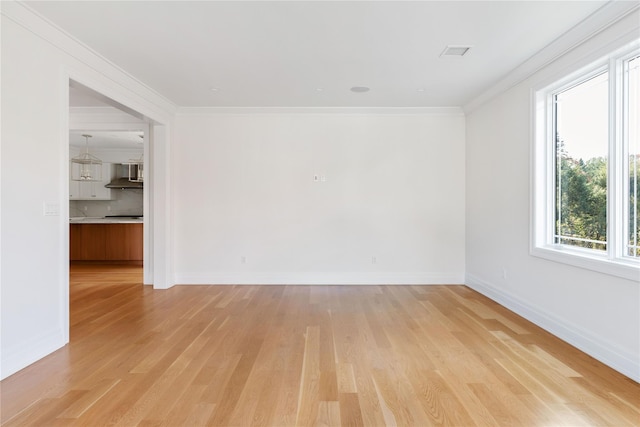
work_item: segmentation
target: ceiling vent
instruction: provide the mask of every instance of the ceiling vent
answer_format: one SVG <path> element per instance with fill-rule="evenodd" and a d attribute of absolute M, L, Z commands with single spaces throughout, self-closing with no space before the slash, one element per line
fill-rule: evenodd
<path fill-rule="evenodd" d="M 370 89 L 369 87 L 361 86 L 355 86 L 350 89 L 352 92 L 359 93 L 365 93 L 369 91 Z"/>
<path fill-rule="evenodd" d="M 454 56 L 461 57 L 468 53 L 472 46 L 454 45 L 448 45 L 440 55 L 441 57 L 446 56 Z"/>

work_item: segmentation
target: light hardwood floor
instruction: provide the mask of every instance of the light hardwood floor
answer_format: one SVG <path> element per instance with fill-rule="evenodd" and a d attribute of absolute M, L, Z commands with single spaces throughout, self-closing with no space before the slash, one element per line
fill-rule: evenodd
<path fill-rule="evenodd" d="M 142 285 L 140 267 L 72 266 L 71 285 L 71 344 L 1 382 L 2 426 L 120 425 L 127 426 L 369 425 L 540 426 L 640 426 L 640 385 L 609 368 L 464 286 L 180 286 L 158 292 Z"/>

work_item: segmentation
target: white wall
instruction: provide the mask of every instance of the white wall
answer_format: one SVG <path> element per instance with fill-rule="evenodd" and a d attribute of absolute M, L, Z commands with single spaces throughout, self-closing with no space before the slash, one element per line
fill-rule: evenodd
<path fill-rule="evenodd" d="M 634 379 L 640 380 L 640 274 L 637 281 L 627 280 L 537 258 L 529 255 L 530 195 L 530 149 L 531 89 L 557 78 L 612 49 L 632 37 L 637 37 L 639 18 L 635 13 L 542 70 L 467 116 L 466 166 L 466 227 L 467 231 L 466 266 L 468 284 Z"/>
<path fill-rule="evenodd" d="M 462 283 L 464 276 L 464 117 L 458 109 L 421 114 L 186 114 L 176 118 L 174 155 L 175 275 L 178 283 Z M 326 182 L 313 182 L 314 173 L 326 177 Z"/>
<path fill-rule="evenodd" d="M 1 204 L 2 208 L 1 261 L 1 332 L 0 377 L 4 378 L 65 344 L 68 339 L 68 92 L 69 75 L 75 78 L 150 117 L 168 122 L 173 106 L 113 66 L 48 25 L 22 5 L 14 2 L 0 2 L 1 12 L 2 91 L 1 108 Z M 59 215 L 47 216 L 43 215 L 45 202 L 60 209 Z"/>
<path fill-rule="evenodd" d="M 43 203 L 48 202 L 60 205 L 60 170 L 62 154 L 58 143 L 60 135 L 60 77 L 56 53 L 46 47 L 36 55 L 32 54 L 44 44 L 33 35 L 2 17 L 2 162 L 1 166 L 2 228 L 1 243 L 2 247 L 1 328 L 2 343 L 1 376 L 5 376 L 66 343 L 64 311 L 62 267 L 60 256 L 62 235 L 58 216 L 43 216 Z M 25 174 L 25 169 L 33 172 Z"/>

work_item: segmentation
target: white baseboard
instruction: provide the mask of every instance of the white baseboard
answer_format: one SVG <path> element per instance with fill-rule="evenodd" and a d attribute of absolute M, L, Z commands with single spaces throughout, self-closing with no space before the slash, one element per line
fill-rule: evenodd
<path fill-rule="evenodd" d="M 2 350 L 0 368 L 0 380 L 4 379 L 35 362 L 63 347 L 66 343 L 62 329 L 57 328 L 43 333 L 13 348 L 7 348 L 3 345 Z"/>
<path fill-rule="evenodd" d="M 605 339 L 581 328 L 558 316 L 528 303 L 521 299 L 505 292 L 485 281 L 471 274 L 466 274 L 466 281 L 467 286 L 488 297 L 514 312 L 612 368 L 637 382 L 640 382 L 640 367 L 638 356 L 617 347 Z"/>
<path fill-rule="evenodd" d="M 225 284 L 230 285 L 350 285 L 420 285 L 447 284 L 464 284 L 464 273 L 460 272 L 448 273 L 439 272 L 429 273 L 395 273 L 391 272 L 379 273 L 337 272 L 287 272 L 269 273 L 233 272 L 215 273 L 189 273 L 175 274 L 175 284 L 187 284 L 200 285 L 204 284 L 217 285 Z"/>

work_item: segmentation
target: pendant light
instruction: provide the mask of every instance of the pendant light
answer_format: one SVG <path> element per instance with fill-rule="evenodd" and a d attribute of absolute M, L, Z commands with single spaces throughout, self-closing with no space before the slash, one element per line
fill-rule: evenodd
<path fill-rule="evenodd" d="M 128 180 L 131 182 L 144 182 L 144 153 L 142 153 L 138 159 L 130 159 L 129 162 L 123 164 L 128 165 Z M 139 135 L 140 139 L 144 139 L 144 135 Z"/>
<path fill-rule="evenodd" d="M 91 135 L 84 134 L 82 135 L 85 139 L 85 152 L 78 155 L 72 158 L 70 171 L 71 175 L 71 180 L 76 181 L 84 181 L 89 182 L 102 181 L 102 161 L 89 153 L 88 141 Z"/>

